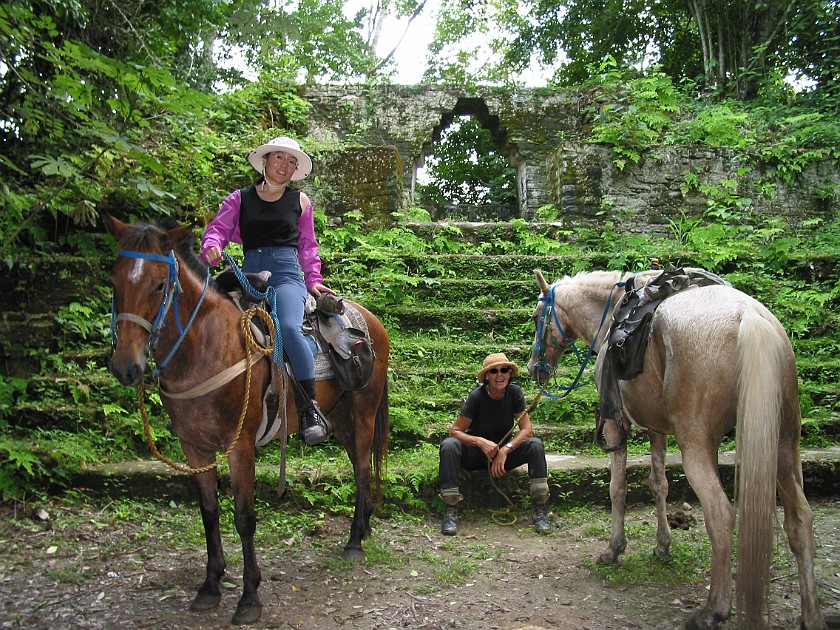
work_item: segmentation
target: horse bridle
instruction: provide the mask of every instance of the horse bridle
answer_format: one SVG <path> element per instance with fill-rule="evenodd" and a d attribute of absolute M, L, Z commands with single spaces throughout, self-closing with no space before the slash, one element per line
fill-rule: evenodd
<path fill-rule="evenodd" d="M 579 369 L 571 385 L 555 385 L 563 394 L 556 395 L 549 392 L 540 384 L 541 392 L 555 400 L 563 398 L 573 391 L 582 387 L 580 380 L 592 356 L 602 328 L 610 312 L 614 288 L 626 286 L 624 281 L 619 281 L 611 289 L 597 330 L 584 358 L 575 344 L 576 339 L 571 339 L 564 330 L 557 315 L 554 299 L 554 293 L 557 285 L 552 285 L 546 295 L 538 299 L 544 306 L 537 323 L 536 340 L 532 348 L 533 352 L 537 355 L 537 368 L 553 376 L 555 372 L 555 366 L 549 365 L 545 355 L 546 348 L 549 342 L 558 348 L 557 358 L 571 347 L 577 359 Z M 564 343 L 559 343 L 556 337 L 550 334 L 552 320 Z"/>
<path fill-rule="evenodd" d="M 184 292 L 179 279 L 179 264 L 172 249 L 167 256 L 152 253 L 121 250 L 117 256 L 122 257 L 163 262 L 169 265 L 168 277 L 162 301 L 157 314 L 153 323 L 133 313 L 115 313 L 114 298 L 112 294 L 111 313 L 111 323 L 110 327 L 112 347 L 116 345 L 117 338 L 116 331 L 116 324 L 120 321 L 130 321 L 142 327 L 149 333 L 147 342 L 146 357 L 150 356 L 157 344 L 162 330 L 165 326 L 165 319 L 170 310 L 174 305 L 175 319 L 180 336 L 168 354 L 155 370 L 154 377 L 159 376 L 181 344 L 188 331 L 192 325 L 206 295 L 210 280 L 210 273 L 208 268 L 205 282 L 204 289 L 186 326 L 182 326 L 178 305 L 177 295 Z"/>

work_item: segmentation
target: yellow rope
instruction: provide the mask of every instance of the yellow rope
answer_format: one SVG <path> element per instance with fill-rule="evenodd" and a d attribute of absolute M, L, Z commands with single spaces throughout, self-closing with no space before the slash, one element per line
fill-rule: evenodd
<path fill-rule="evenodd" d="M 517 521 L 517 516 L 510 511 L 516 506 L 507 495 L 498 485 L 492 474 L 492 461 L 488 460 L 488 473 L 491 483 L 496 490 L 505 500 L 508 504 L 509 508 L 497 509 L 490 509 L 491 517 L 496 524 L 503 526 L 513 526 Z M 542 395 L 542 391 L 539 391 L 526 409 L 515 417 L 512 426 L 498 443 L 497 446 L 501 448 L 503 444 L 512 433 L 518 422 L 524 415 L 529 413 L 536 405 Z M 500 520 L 504 517 L 504 521 Z"/>
<path fill-rule="evenodd" d="M 270 315 L 263 308 L 251 307 L 248 311 L 244 312 L 240 321 L 245 336 L 246 364 L 246 385 L 242 410 L 234 437 L 225 452 L 211 464 L 197 468 L 175 462 L 161 454 L 154 442 L 151 432 L 150 424 L 145 406 L 143 392 L 146 384 L 142 381 L 138 387 L 139 405 L 144 426 L 144 431 L 148 445 L 157 459 L 180 471 L 195 474 L 200 474 L 214 469 L 226 461 L 239 439 L 247 413 L 250 391 L 252 362 L 251 361 L 252 350 L 265 355 L 271 354 L 274 349 L 261 347 L 255 340 L 250 324 L 253 317 L 257 314 L 267 325 L 271 338 L 275 333 L 274 324 Z"/>

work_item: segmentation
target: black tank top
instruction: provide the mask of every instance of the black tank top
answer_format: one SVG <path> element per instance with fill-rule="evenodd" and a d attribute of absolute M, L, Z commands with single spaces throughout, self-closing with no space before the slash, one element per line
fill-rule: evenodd
<path fill-rule="evenodd" d="M 300 190 L 287 189 L 279 200 L 271 202 L 264 201 L 258 196 L 255 186 L 240 190 L 241 198 L 239 225 L 244 250 L 276 246 L 298 246 L 299 234 L 298 224 L 301 215 Z"/>

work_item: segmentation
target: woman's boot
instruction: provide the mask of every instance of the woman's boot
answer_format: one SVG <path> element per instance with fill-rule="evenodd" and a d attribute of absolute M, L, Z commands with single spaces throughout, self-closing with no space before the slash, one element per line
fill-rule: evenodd
<path fill-rule="evenodd" d="M 299 418 L 299 431 L 306 445 L 316 445 L 327 440 L 332 436 L 333 428 L 330 422 L 319 408 L 315 398 L 315 379 L 306 379 L 298 381 L 303 392 L 295 391 Z"/>

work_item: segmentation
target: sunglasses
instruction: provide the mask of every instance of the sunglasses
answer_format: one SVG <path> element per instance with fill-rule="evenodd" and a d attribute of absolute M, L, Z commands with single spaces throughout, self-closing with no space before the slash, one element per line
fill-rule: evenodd
<path fill-rule="evenodd" d="M 500 372 L 503 374 L 509 373 L 508 372 L 512 369 L 508 367 L 502 367 L 500 368 L 492 368 L 488 370 L 490 374 L 496 374 Z"/>

